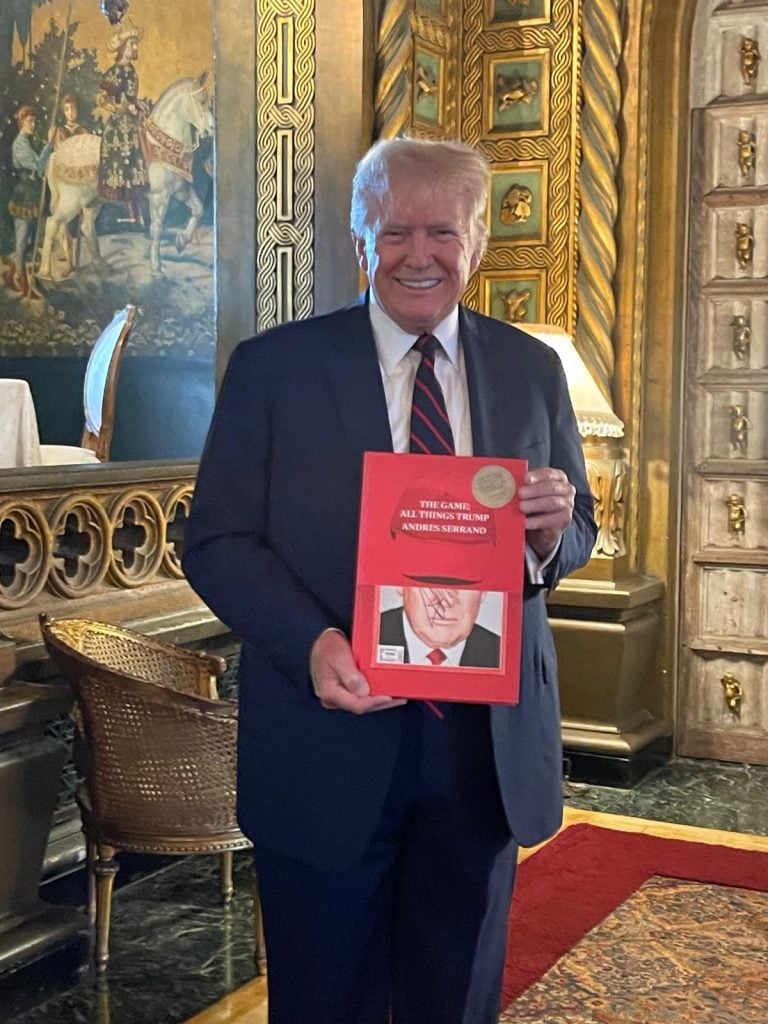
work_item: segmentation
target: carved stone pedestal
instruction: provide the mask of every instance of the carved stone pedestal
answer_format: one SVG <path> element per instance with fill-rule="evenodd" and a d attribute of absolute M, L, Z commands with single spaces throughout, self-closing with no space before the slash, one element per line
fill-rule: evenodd
<path fill-rule="evenodd" d="M 0 859 L 3 869 L 0 873 L 0 983 L 9 974 L 40 959 L 49 953 L 75 944 L 82 945 L 88 927 L 85 917 L 73 909 L 50 906 L 40 901 L 38 894 L 43 859 L 48 839 L 61 771 L 67 752 L 63 744 L 45 735 L 45 729 L 52 721 L 69 709 L 71 698 L 69 687 L 18 682 L 0 687 Z"/>
<path fill-rule="evenodd" d="M 562 715 L 562 736 L 573 780 L 629 786 L 666 759 L 671 747 L 671 724 L 665 719 L 662 680 L 657 670 L 657 655 L 661 640 L 660 601 L 663 590 L 662 581 L 632 573 L 617 580 L 566 579 L 549 598 L 548 609 L 558 654 Z"/>

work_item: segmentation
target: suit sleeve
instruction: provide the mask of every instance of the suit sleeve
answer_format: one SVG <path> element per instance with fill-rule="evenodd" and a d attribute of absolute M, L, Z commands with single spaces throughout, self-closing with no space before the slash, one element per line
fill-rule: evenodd
<path fill-rule="evenodd" d="M 278 669 L 297 680 L 307 677 L 309 653 L 313 642 L 324 629 L 337 624 L 272 548 L 268 540 L 272 434 L 268 388 L 274 376 L 258 357 L 259 341 L 243 343 L 235 350 L 224 379 L 198 473 L 196 488 L 185 536 L 183 567 L 190 584 L 220 619 L 246 643 L 263 651 Z"/>
<path fill-rule="evenodd" d="M 559 548 L 552 562 L 547 565 L 543 573 L 546 586 L 552 591 L 559 581 L 583 565 L 589 560 L 597 534 L 597 528 L 594 518 L 594 501 L 587 479 L 581 440 L 562 365 L 556 353 L 550 352 L 553 368 L 552 391 L 548 405 L 551 419 L 551 465 L 563 470 L 576 489 L 572 522 L 563 533 Z"/>

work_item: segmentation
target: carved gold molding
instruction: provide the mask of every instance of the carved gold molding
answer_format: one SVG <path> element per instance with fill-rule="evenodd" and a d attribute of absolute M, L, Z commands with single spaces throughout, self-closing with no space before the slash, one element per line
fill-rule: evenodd
<path fill-rule="evenodd" d="M 613 339 L 616 316 L 614 286 L 617 264 L 617 249 L 614 232 L 618 211 L 617 169 L 620 155 L 618 123 L 622 99 L 618 68 L 623 42 L 620 15 L 623 0 L 584 0 L 583 11 L 584 58 L 582 75 L 583 107 L 581 122 L 582 160 L 580 174 L 581 214 L 579 224 L 579 251 L 580 263 L 577 281 L 578 315 L 575 343 L 604 395 L 610 400 L 615 361 Z"/>
<path fill-rule="evenodd" d="M 374 138 L 392 138 L 405 131 L 410 122 L 411 112 L 411 85 L 413 70 L 413 47 L 410 17 L 413 0 L 386 0 L 382 8 L 376 43 L 376 84 L 374 102 Z"/>
<path fill-rule="evenodd" d="M 579 65 L 580 37 L 578 5 L 569 0 L 553 0 L 549 21 L 501 26 L 489 19 L 486 0 L 468 0 L 462 6 L 462 33 L 463 43 L 460 122 L 462 139 L 472 144 L 480 144 L 494 167 L 545 161 L 547 166 L 547 237 L 540 241 L 493 244 L 484 258 L 482 270 L 497 277 L 508 271 L 511 279 L 518 280 L 529 270 L 531 279 L 541 274 L 544 292 L 540 304 L 542 319 L 574 333 L 576 310 L 575 291 L 578 199 L 576 174 L 579 137 Z M 506 61 L 529 60 L 544 54 L 542 66 L 549 69 L 549 80 L 540 86 L 542 96 L 549 96 L 540 130 L 511 132 L 490 125 L 489 108 L 492 70 Z M 466 297 L 469 303 L 483 309 L 482 279 L 478 277 L 471 285 Z"/>
<path fill-rule="evenodd" d="M 74 493 L 65 485 L 38 492 L 24 492 L 0 502 L 0 610 L 17 610 L 29 606 L 45 591 L 60 597 L 75 599 L 113 590 L 133 589 L 162 578 L 181 579 L 180 553 L 193 490 L 193 480 L 115 485 Z"/>
<path fill-rule="evenodd" d="M 266 0 L 259 4 L 257 42 L 257 303 L 257 328 L 262 330 L 284 321 L 308 316 L 313 312 L 314 116 L 315 40 L 314 4 L 309 0 Z"/>

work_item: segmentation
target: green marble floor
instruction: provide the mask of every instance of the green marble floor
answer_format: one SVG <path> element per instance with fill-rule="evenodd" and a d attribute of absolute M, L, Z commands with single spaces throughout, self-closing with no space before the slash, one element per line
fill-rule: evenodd
<path fill-rule="evenodd" d="M 107 981 L 98 987 L 88 970 L 62 989 L 52 979 L 40 980 L 34 988 L 2 996 L 0 1018 L 3 1024 L 179 1024 L 255 976 L 248 856 L 240 856 L 236 863 L 236 896 L 227 910 L 218 905 L 217 858 L 185 858 L 120 889 L 114 898 L 111 963 Z M 677 759 L 643 779 L 632 791 L 566 783 L 566 803 L 575 808 L 768 836 L 768 768 Z"/>

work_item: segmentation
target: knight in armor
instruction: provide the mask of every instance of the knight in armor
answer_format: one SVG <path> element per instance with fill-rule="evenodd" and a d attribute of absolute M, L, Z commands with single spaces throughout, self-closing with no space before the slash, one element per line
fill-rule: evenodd
<path fill-rule="evenodd" d="M 149 112 L 147 105 L 139 97 L 139 79 L 133 63 L 139 56 L 139 43 L 143 37 L 143 30 L 126 20 L 112 35 L 107 48 L 115 54 L 115 62 L 106 72 L 100 84 L 98 103 L 108 114 L 101 140 L 98 193 L 106 201 L 127 203 L 132 221 L 139 221 L 138 201 L 148 193 L 147 171 L 141 148 L 139 131 L 142 118 Z"/>
<path fill-rule="evenodd" d="M 9 289 L 25 298 L 40 298 L 27 272 L 27 253 L 35 222 L 40 215 L 43 196 L 43 179 L 52 147 L 50 141 L 39 150 L 34 141 L 37 120 L 36 109 L 25 104 L 16 113 L 18 132 L 12 146 L 12 162 L 15 182 L 8 208 L 14 219 L 15 246 L 13 263 L 3 276 L 4 283 Z"/>

